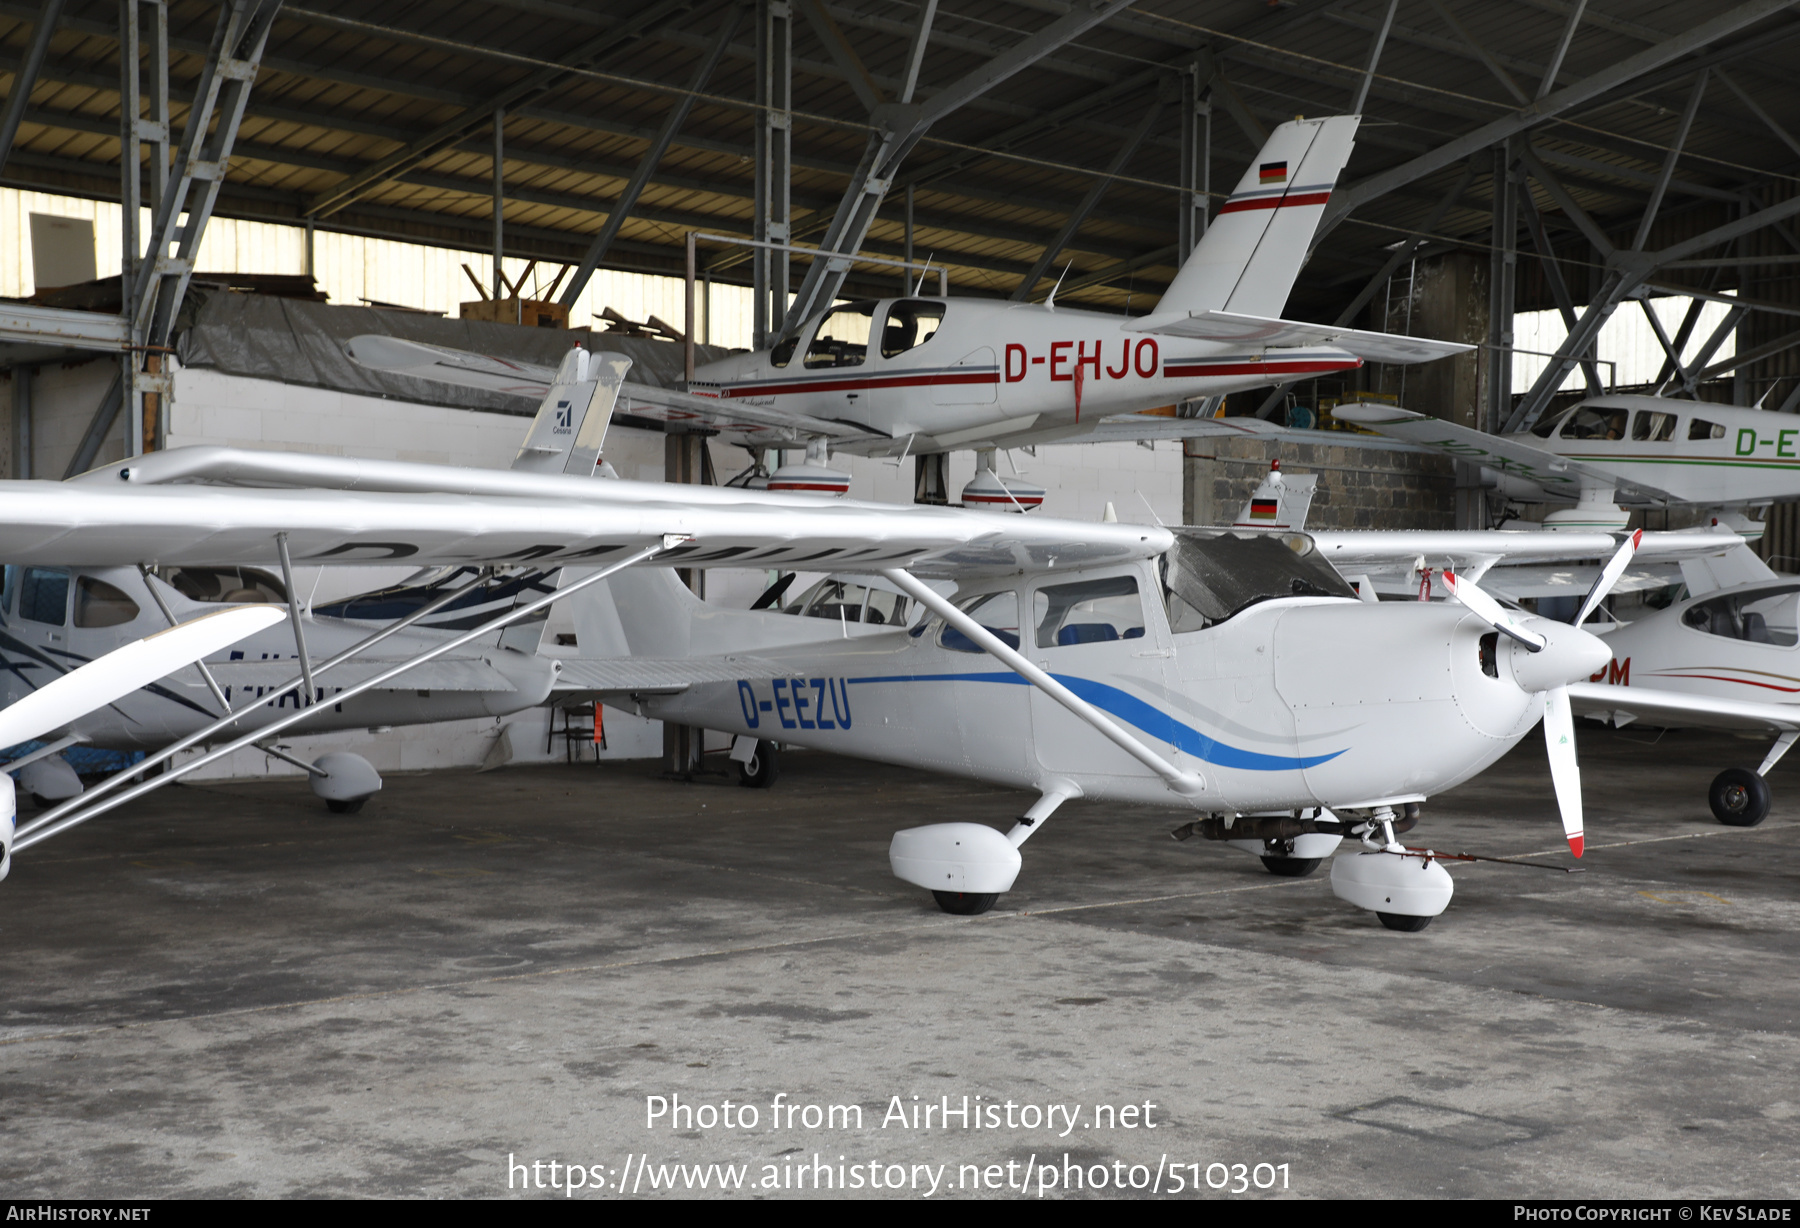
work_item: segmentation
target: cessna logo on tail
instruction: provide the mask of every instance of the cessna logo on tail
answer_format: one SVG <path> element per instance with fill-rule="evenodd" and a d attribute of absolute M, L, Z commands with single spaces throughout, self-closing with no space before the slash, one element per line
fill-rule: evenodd
<path fill-rule="evenodd" d="M 573 412 L 571 402 L 567 400 L 559 400 L 556 406 L 555 427 L 556 433 L 566 433 L 573 429 Z"/>

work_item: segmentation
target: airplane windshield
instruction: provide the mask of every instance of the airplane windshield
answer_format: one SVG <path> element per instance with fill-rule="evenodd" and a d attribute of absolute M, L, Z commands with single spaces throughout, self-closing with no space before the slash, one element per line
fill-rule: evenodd
<path fill-rule="evenodd" d="M 1355 592 L 1318 553 L 1311 538 L 1303 534 L 1241 534 L 1226 530 L 1200 530 L 1175 528 L 1176 545 L 1164 558 L 1164 580 L 1173 631 L 1194 631 L 1227 620 L 1248 607 L 1264 601 L 1298 596 L 1355 598 Z"/>

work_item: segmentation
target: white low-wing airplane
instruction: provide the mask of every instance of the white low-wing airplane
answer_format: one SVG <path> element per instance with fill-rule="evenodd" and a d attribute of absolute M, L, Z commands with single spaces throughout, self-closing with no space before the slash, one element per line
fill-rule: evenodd
<path fill-rule="evenodd" d="M 621 413 L 717 428 L 726 440 L 753 450 L 808 447 L 819 471 L 827 450 L 886 456 L 1065 442 L 1169 438 L 1198 434 L 1191 421 L 1141 415 L 1141 411 L 1285 380 L 1359 367 L 1366 358 L 1389 363 L 1421 362 L 1466 351 L 1467 345 L 1279 320 L 1337 176 L 1348 158 L 1359 116 L 1341 116 L 1279 125 L 1217 215 L 1151 316 L 1133 319 L 1054 305 L 926 296 L 842 303 L 807 321 L 767 350 L 730 356 L 699 367 L 686 393 L 628 383 L 620 400 Z M 528 396 L 541 395 L 552 373 L 518 362 L 375 335 L 354 338 L 348 352 L 359 363 L 388 372 Z M 817 471 L 793 480 L 827 480 Z M 776 487 L 792 484 L 777 472 Z"/>
<path fill-rule="evenodd" d="M 1334 859 L 1333 890 L 1399 929 L 1419 929 L 1448 905 L 1452 882 L 1434 856 L 1398 843 L 1413 806 L 1489 766 L 1550 712 L 1566 713 L 1565 687 L 1602 669 L 1608 650 L 1585 630 L 1503 610 L 1471 583 L 1456 584 L 1458 604 L 1357 601 L 1305 537 L 1066 522 L 933 507 L 896 507 L 747 491 L 319 458 L 184 456 L 178 451 L 133 461 L 92 482 L 0 482 L 0 559 L 21 566 L 267 566 L 289 548 L 295 560 L 563 566 L 562 587 L 339 693 L 341 702 L 562 600 L 613 580 L 611 632 L 632 655 L 584 664 L 586 688 L 635 701 L 646 714 L 735 733 L 740 754 L 778 740 L 1033 789 L 1040 796 L 1010 833 L 968 824 L 936 824 L 896 835 L 891 865 L 954 912 L 979 912 L 1013 884 L 1021 845 L 1065 799 L 1081 796 L 1161 805 L 1193 817 L 1199 835 L 1251 842 L 1278 872 L 1306 872 L 1346 834 L 1360 836 L 1368 851 Z M 632 568 L 740 566 L 876 571 L 933 614 L 914 628 L 819 641 L 819 623 L 761 611 L 723 612 L 685 596 L 671 576 Z M 137 786 L 108 782 L 21 828 L 14 848 L 25 849 L 243 745 L 306 722 L 312 710 L 301 708 Z M 1573 746 L 1556 718 L 1548 740 L 1570 845 L 1579 854 L 1582 834 Z M 257 489 L 193 481 L 291 482 L 309 467 L 338 489 Z M 188 484 L 140 484 L 132 469 L 186 473 Z M 921 582 L 936 576 L 959 583 L 954 603 Z"/>
<path fill-rule="evenodd" d="M 1618 726 L 1693 727 L 1775 734 L 1775 743 L 1757 768 L 1727 767 L 1714 778 L 1707 793 L 1711 810 L 1721 824 L 1755 826 L 1768 815 L 1773 798 L 1765 777 L 1800 737 L 1800 577 L 1775 574 L 1744 548 L 1726 560 L 1693 560 L 1682 564 L 1689 592 L 1674 604 L 1603 634 L 1613 658 L 1588 681 L 1569 688 L 1575 712 Z"/>
<path fill-rule="evenodd" d="M 1800 425 L 1788 427 L 1788 417 L 1760 410 L 1642 395 L 1618 394 L 1592 398 L 1545 418 L 1529 433 L 1492 435 L 1394 406 L 1363 403 L 1337 406 L 1333 418 L 1483 466 L 1499 491 L 1524 502 L 1574 503 L 1545 517 L 1547 528 L 1583 530 L 1623 529 L 1633 507 L 1679 504 L 1738 510 L 1800 495 Z M 1761 535 L 1761 525 L 1740 515 L 1719 517 L 1750 540 Z"/>

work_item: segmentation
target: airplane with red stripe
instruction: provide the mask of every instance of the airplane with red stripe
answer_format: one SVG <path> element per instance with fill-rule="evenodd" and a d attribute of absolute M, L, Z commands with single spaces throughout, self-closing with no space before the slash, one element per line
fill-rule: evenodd
<path fill-rule="evenodd" d="M 1350 154 L 1359 116 L 1287 122 L 1275 129 L 1149 316 L 1130 317 L 1044 304 L 922 295 L 843 302 L 796 326 L 768 349 L 731 355 L 697 368 L 685 391 L 625 383 L 618 401 L 620 414 L 709 428 L 751 452 L 757 462 L 745 475 L 766 476 L 769 451 L 805 448 L 807 464 L 774 478 L 781 489 L 847 488 L 849 478 L 828 468 L 829 452 L 896 457 L 1038 444 L 1188 437 L 1238 429 L 1170 415 L 1167 407 L 1298 378 L 1356 369 L 1366 360 L 1395 363 L 1428 361 L 1466 351 L 1466 345 L 1280 319 L 1329 195 Z M 521 394 L 550 386 L 554 373 L 493 356 L 471 355 L 389 338 L 354 338 L 350 356 L 379 370 Z"/>
<path fill-rule="evenodd" d="M 688 390 L 734 406 L 783 411 L 865 429 L 868 438 L 829 442 L 835 451 L 880 455 L 1079 441 L 1103 420 L 1296 378 L 1355 369 L 1367 359 L 1419 361 L 1463 351 L 1466 347 L 1279 320 L 1332 187 L 1351 152 L 1358 116 L 1288 122 L 1276 128 L 1151 316 L 1137 319 L 1046 304 L 927 296 L 843 302 L 800 326 L 770 349 L 724 358 L 699 369 Z M 1173 423 L 1161 416 L 1143 419 L 1146 439 L 1167 434 Z M 770 446 L 766 433 L 756 430 L 737 438 L 747 447 Z M 1121 438 L 1115 421 L 1105 437 Z"/>

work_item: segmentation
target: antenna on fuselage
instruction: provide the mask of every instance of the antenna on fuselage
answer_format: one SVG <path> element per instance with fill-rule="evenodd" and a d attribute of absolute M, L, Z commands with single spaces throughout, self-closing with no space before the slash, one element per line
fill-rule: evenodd
<path fill-rule="evenodd" d="M 1045 306 L 1052 311 L 1054 310 L 1054 302 L 1055 296 L 1072 265 L 1072 261 L 1066 263 L 1063 271 L 1046 300 Z"/>

